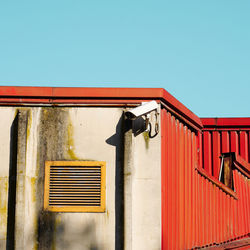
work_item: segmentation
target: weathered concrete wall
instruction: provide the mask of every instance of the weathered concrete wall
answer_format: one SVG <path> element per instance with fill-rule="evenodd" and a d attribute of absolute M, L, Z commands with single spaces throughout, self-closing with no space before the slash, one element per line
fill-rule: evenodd
<path fill-rule="evenodd" d="M 1 108 L 0 139 L 0 157 L 1 161 L 0 174 L 0 249 L 4 249 L 6 245 L 7 235 L 7 223 L 8 201 L 8 194 L 9 180 L 10 158 L 11 157 L 10 152 L 11 142 L 10 138 L 11 130 L 13 121 L 15 117 L 15 110 L 10 108 Z"/>
<path fill-rule="evenodd" d="M 149 138 L 148 133 L 144 132 L 136 135 L 137 128 L 140 123 L 140 118 L 132 124 L 132 129 L 126 132 L 125 137 L 125 164 L 124 169 L 125 207 L 125 250 L 140 249 L 150 250 L 161 249 L 161 131 L 155 138 Z M 155 122 L 151 116 L 153 128 L 154 129 Z"/>
<path fill-rule="evenodd" d="M 1 200 L 0 207 L 0 247 L 7 245 L 8 249 L 21 249 L 123 249 L 124 239 L 126 249 L 159 249 L 161 233 L 160 220 L 161 215 L 160 160 L 160 134 L 150 140 L 145 132 L 135 136 L 123 125 L 123 108 L 74 107 L 37 107 L 23 108 L 13 107 L 11 108 L 0 108 L 0 115 L 6 119 L 0 124 L 1 154 L 2 165 L 0 169 Z M 85 160 L 106 161 L 106 213 L 55 213 L 43 211 L 44 165 L 46 160 Z M 123 143 L 124 137 L 123 131 L 127 131 L 125 137 L 125 160 Z M 8 178 L 9 173 L 17 178 L 12 181 Z M 12 194 L 8 199 L 8 192 Z M 125 170 L 125 178 L 122 177 Z M 11 183 L 11 189 L 7 186 Z"/>

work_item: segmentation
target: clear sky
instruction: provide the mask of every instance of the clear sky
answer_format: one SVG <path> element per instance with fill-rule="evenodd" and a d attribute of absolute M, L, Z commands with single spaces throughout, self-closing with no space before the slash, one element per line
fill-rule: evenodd
<path fill-rule="evenodd" d="M 96 0 L 54 0 L 32 1 L 0 1 L 0 85 L 29 86 L 105 87 L 163 87 L 190 109 L 199 116 L 250 116 L 250 0 L 178 0 L 166 1 L 128 0 L 124 1 Z"/>

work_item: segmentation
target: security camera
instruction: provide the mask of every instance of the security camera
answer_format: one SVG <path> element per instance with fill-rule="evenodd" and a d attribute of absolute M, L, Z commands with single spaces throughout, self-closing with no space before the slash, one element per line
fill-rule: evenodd
<path fill-rule="evenodd" d="M 142 105 L 130 110 L 126 112 L 125 113 L 126 117 L 133 120 L 141 116 L 146 115 L 155 110 L 157 110 L 158 106 L 157 102 L 155 101 L 149 101 L 151 102 L 143 103 Z"/>

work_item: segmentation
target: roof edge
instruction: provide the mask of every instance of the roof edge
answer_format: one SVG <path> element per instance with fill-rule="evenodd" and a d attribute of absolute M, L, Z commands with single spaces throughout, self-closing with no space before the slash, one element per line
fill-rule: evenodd
<path fill-rule="evenodd" d="M 204 127 L 237 127 L 235 128 L 242 127 L 250 127 L 250 117 L 241 117 L 237 118 L 200 118 Z"/>
<path fill-rule="evenodd" d="M 50 102 L 56 99 L 85 99 L 89 98 L 94 99 L 111 99 L 115 100 L 120 99 L 128 100 L 133 99 L 133 100 L 140 99 L 156 99 L 160 100 L 172 109 L 191 122 L 195 124 L 198 128 L 202 128 L 202 123 L 199 117 L 197 116 L 173 96 L 163 88 L 105 88 L 73 87 L 29 87 L 7 86 L 0 86 L 0 91 L 1 103 L 4 103 L 5 100 L 12 99 L 12 102 L 20 103 L 24 103 L 28 101 L 28 99 L 41 99 L 39 103 L 48 103 L 49 99 Z"/>

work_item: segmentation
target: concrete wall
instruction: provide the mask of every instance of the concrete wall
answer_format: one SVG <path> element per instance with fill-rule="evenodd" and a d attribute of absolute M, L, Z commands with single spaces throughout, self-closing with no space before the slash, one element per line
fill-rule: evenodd
<path fill-rule="evenodd" d="M 1 108 L 0 137 L 0 155 L 1 159 L 0 176 L 0 249 L 4 249 L 6 245 L 7 235 L 7 222 L 8 202 L 9 179 L 10 157 L 10 147 L 11 149 L 10 137 L 12 125 L 15 115 L 15 110 L 8 108 Z"/>
<path fill-rule="evenodd" d="M 126 132 L 125 135 L 125 164 L 124 168 L 125 210 L 125 250 L 140 249 L 150 250 L 153 249 L 161 249 L 161 133 L 150 139 L 147 132 L 143 132 L 136 136 L 135 135 L 138 127 L 140 127 L 140 119 L 138 119 L 131 124 L 133 129 Z M 154 128 L 155 122 L 151 115 L 151 120 Z"/>
<path fill-rule="evenodd" d="M 0 247 L 10 249 L 53 249 L 123 249 L 124 243 L 126 249 L 160 249 L 161 228 L 160 223 L 161 217 L 160 158 L 160 134 L 152 139 L 147 138 L 147 133 L 133 134 L 133 130 L 123 122 L 123 108 L 85 107 L 74 108 L 44 107 L 23 108 L 13 107 L 5 108 L 1 107 L 0 113 L 4 120 L 0 125 L 1 155 L 0 182 L 1 187 L 0 220 Z M 106 213 L 51 213 L 43 210 L 44 164 L 45 160 L 85 160 L 106 161 Z"/>

